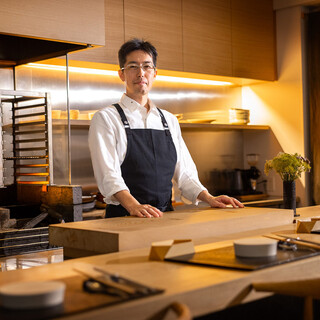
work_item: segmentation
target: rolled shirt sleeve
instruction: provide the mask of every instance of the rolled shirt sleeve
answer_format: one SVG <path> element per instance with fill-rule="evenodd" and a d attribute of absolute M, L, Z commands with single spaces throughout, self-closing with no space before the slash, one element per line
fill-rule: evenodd
<path fill-rule="evenodd" d="M 117 123 L 113 123 L 108 115 L 102 111 L 95 114 L 91 121 L 89 132 L 89 147 L 95 176 L 100 192 L 104 195 L 106 203 L 118 205 L 120 203 L 112 196 L 116 193 L 123 190 L 129 190 L 122 177 L 121 172 L 119 157 L 116 146 L 117 144 L 117 138 L 116 133 L 119 128 L 115 128 Z"/>
<path fill-rule="evenodd" d="M 181 192 L 181 198 L 184 202 L 188 203 L 192 203 L 197 205 L 199 201 L 197 198 L 201 191 L 207 190 L 201 183 L 199 179 L 197 170 L 196 166 L 182 137 L 179 123 L 176 117 L 171 114 L 166 112 L 164 116 L 172 121 L 168 121 L 169 127 L 172 134 L 174 143 L 176 147 L 177 155 L 177 162 L 173 178 Z"/>

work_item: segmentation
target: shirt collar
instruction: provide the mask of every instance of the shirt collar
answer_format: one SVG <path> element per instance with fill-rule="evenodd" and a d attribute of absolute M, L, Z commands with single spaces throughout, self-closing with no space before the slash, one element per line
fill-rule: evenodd
<path fill-rule="evenodd" d="M 131 111 L 135 111 L 138 108 L 145 108 L 139 104 L 139 103 L 134 100 L 130 98 L 125 94 L 123 94 L 120 100 L 121 104 L 122 104 Z M 154 112 L 156 109 L 156 107 L 154 103 L 149 99 L 148 98 L 148 102 L 150 107 L 150 112 Z"/>

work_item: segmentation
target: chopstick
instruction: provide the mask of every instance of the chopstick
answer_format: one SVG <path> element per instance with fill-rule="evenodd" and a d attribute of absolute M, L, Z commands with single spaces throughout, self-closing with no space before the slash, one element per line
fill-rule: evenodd
<path fill-rule="evenodd" d="M 294 238 L 296 237 L 288 237 L 284 235 L 278 234 L 277 235 L 281 237 L 286 237 L 288 240 L 288 238 L 294 240 L 305 243 L 312 244 L 318 246 L 320 246 L 320 242 L 317 242 L 308 240 L 302 239 L 298 237 Z"/>
<path fill-rule="evenodd" d="M 289 237 L 283 235 L 271 234 L 267 234 L 269 235 L 264 235 L 264 237 L 270 238 L 272 239 L 286 241 L 295 244 L 311 248 L 318 250 L 320 250 L 320 243 L 318 243 L 306 240 Z"/>
<path fill-rule="evenodd" d="M 93 269 L 95 270 L 110 278 L 113 282 L 115 282 L 119 284 L 123 284 L 136 289 L 136 293 L 147 294 L 154 291 L 154 289 L 152 288 L 146 287 L 134 281 L 121 277 L 116 274 L 109 273 L 109 272 L 101 268 L 97 266 Z"/>
<path fill-rule="evenodd" d="M 98 282 L 111 287 L 122 291 L 128 294 L 136 294 L 137 292 L 136 288 L 133 287 L 129 285 L 127 285 L 123 283 L 114 282 L 111 277 L 110 275 L 105 274 L 101 275 L 97 275 L 97 272 L 91 272 L 90 270 L 83 268 L 75 266 L 73 269 L 78 272 L 84 275 L 89 277 L 94 280 Z"/>

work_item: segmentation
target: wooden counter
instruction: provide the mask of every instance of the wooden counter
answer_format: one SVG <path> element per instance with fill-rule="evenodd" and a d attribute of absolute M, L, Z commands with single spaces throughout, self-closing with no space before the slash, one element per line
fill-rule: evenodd
<path fill-rule="evenodd" d="M 65 257 L 78 257 L 149 247 L 152 242 L 170 239 L 213 239 L 218 236 L 247 231 L 278 226 L 292 223 L 293 219 L 293 210 L 275 209 L 271 208 L 217 209 L 207 208 L 186 210 L 182 211 L 181 210 L 165 213 L 162 218 L 146 218 L 128 217 L 75 222 L 62 224 L 50 225 L 49 230 L 49 244 L 55 246 L 63 246 Z"/>
<path fill-rule="evenodd" d="M 190 309 L 193 317 L 228 308 L 233 305 L 250 301 L 264 297 L 269 294 L 247 290 L 252 282 L 265 281 L 285 281 L 318 278 L 319 274 L 320 256 L 305 259 L 257 271 L 243 271 L 201 266 L 196 266 L 167 262 L 148 261 L 149 248 L 143 248 L 129 251 L 119 252 L 78 259 L 74 259 L 63 262 L 29 269 L 0 273 L 0 284 L 18 281 L 60 279 L 76 276 L 78 274 L 72 269 L 77 262 L 85 262 L 95 264 L 111 272 L 116 272 L 133 280 L 141 282 L 147 285 L 162 288 L 165 293 L 108 307 L 103 307 L 67 317 L 69 320 L 98 319 L 146 319 L 154 315 L 174 301 L 186 304 Z M 196 251 L 200 251 L 224 246 L 232 243 L 229 239 L 268 233 L 275 230 L 283 230 L 290 233 L 295 229 L 295 224 L 289 223 L 280 226 L 268 227 L 258 230 L 244 231 L 227 235 L 220 234 L 220 242 L 213 243 L 196 246 Z M 320 206 L 297 210 L 304 217 L 320 215 Z M 66 303 L 74 304 L 86 304 L 85 300 L 79 300 L 79 296 L 70 294 L 67 287 Z M 320 235 L 312 235 L 314 241 L 320 242 Z M 281 211 L 272 213 L 281 215 Z M 233 223 L 229 218 L 229 223 Z"/>

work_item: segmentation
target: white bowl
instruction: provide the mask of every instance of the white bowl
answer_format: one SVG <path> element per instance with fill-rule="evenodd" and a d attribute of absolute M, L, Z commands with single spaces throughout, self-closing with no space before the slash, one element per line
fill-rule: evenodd
<path fill-rule="evenodd" d="M 261 237 L 256 237 L 254 238 L 245 238 L 234 241 L 234 245 L 235 255 L 239 257 L 266 257 L 275 256 L 277 253 L 277 240 Z"/>
<path fill-rule="evenodd" d="M 63 303 L 66 284 L 60 281 L 34 281 L 32 282 L 16 282 L 7 284 L 0 287 L 0 302 L 2 306 L 11 309 L 33 309 L 56 306 Z"/>

